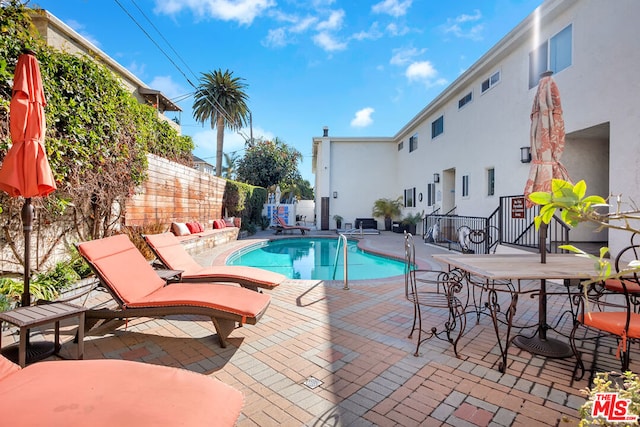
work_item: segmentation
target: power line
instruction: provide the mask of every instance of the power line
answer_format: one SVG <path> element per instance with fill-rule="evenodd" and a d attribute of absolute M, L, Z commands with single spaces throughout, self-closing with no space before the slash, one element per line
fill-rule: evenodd
<path fill-rule="evenodd" d="M 125 7 L 121 4 L 119 0 L 114 0 L 116 3 L 136 25 L 162 53 L 169 61 L 183 76 L 190 85 L 197 90 L 199 89 L 189 78 L 185 73 L 154 39 L 142 26 Z M 215 97 L 211 96 L 206 98 L 205 98 L 216 110 L 220 114 L 230 123 L 235 123 L 229 115 L 227 111 L 223 108 Z M 165 42 L 178 57 L 184 62 L 170 44 L 153 24 L 150 25 L 158 32 Z M 189 69 L 190 72 L 195 76 L 195 74 Z M 209 95 L 214 95 L 210 92 L 208 92 Z M 143 14 L 148 21 L 150 20 Z M 135 7 L 140 10 L 138 6 Z M 131 0 L 135 4 L 135 1 Z"/>

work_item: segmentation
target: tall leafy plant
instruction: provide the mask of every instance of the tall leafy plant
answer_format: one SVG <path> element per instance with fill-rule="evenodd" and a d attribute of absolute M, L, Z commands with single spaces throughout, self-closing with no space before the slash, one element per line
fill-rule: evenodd
<path fill-rule="evenodd" d="M 66 241 L 87 240 L 109 234 L 115 226 L 120 224 L 125 202 L 146 177 L 146 153 L 152 153 L 190 165 L 193 144 L 190 138 L 181 136 L 168 124 L 158 119 L 156 110 L 151 106 L 141 104 L 106 67 L 87 55 L 72 55 L 46 46 L 31 23 L 30 14 L 39 12 L 28 9 L 17 0 L 8 0 L 0 8 L 0 161 L 4 158 L 10 143 L 9 126 L 9 104 L 12 90 L 11 82 L 18 56 L 25 46 L 34 50 L 39 61 L 47 104 L 45 111 L 47 126 L 45 145 L 59 189 L 48 197 L 34 200 L 37 210 L 38 226 L 47 226 L 47 239 L 37 242 L 44 254 L 39 257 L 40 263 L 45 263 L 57 246 Z M 6 261 L 18 266 L 22 263 L 20 201 L 0 193 L 0 205 L 4 208 L 0 216 L 0 231 L 15 259 Z"/>

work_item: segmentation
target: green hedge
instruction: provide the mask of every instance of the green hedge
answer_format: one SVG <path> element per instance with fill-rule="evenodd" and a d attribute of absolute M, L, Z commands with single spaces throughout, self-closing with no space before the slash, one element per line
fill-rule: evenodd
<path fill-rule="evenodd" d="M 231 180 L 227 180 L 223 200 L 223 208 L 228 216 L 242 217 L 242 230 L 255 230 L 256 226 L 260 225 L 261 221 L 263 206 L 267 199 L 267 189 Z"/>

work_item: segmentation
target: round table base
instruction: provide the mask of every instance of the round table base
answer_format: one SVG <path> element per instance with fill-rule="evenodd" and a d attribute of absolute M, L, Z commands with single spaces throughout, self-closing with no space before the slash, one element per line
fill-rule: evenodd
<path fill-rule="evenodd" d="M 26 365 L 45 359 L 55 353 L 55 346 L 53 342 L 44 342 L 29 342 L 26 348 Z M 19 363 L 19 344 L 13 344 L 2 349 L 2 355 L 13 362 L 17 364 Z"/>
<path fill-rule="evenodd" d="M 540 355 L 551 358 L 565 358 L 573 356 L 573 353 L 569 345 L 564 342 L 552 338 L 542 339 L 537 335 L 530 338 L 519 335 L 513 339 L 513 344 L 520 348 L 533 354 Z"/>

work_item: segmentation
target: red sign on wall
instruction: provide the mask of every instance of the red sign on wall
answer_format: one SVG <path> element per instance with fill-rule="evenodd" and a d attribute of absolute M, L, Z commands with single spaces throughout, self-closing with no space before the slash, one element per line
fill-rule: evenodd
<path fill-rule="evenodd" d="M 513 219 L 520 219 L 525 218 L 525 201 L 524 197 L 519 197 L 511 199 L 511 215 Z"/>

